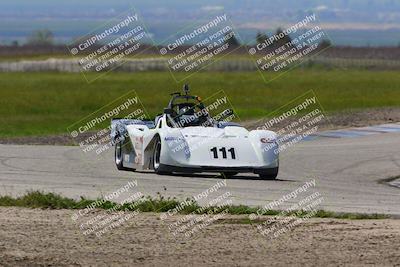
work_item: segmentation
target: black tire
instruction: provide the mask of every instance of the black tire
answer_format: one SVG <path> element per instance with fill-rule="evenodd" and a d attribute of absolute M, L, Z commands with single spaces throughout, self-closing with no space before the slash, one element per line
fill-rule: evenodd
<path fill-rule="evenodd" d="M 238 172 L 222 172 L 221 175 L 222 176 L 225 178 L 230 178 L 238 174 Z"/>
<path fill-rule="evenodd" d="M 155 140 L 155 142 L 153 152 L 153 168 L 156 174 L 161 175 L 168 175 L 172 173 L 170 172 L 164 171 L 160 162 L 161 148 L 162 145 L 161 140 L 159 136 L 157 136 Z"/>
<path fill-rule="evenodd" d="M 118 170 L 129 171 L 135 171 L 135 169 L 129 168 L 124 167 L 123 165 L 122 148 L 123 143 L 120 141 L 118 141 L 115 145 L 115 163 Z"/>
<path fill-rule="evenodd" d="M 263 172 L 259 173 L 259 177 L 264 180 L 275 180 L 277 178 L 279 170 L 279 167 L 274 168 L 267 171 L 269 172 Z"/>

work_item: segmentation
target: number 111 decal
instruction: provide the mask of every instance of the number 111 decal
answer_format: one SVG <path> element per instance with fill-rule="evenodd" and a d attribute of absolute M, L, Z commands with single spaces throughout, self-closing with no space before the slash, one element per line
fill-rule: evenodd
<path fill-rule="evenodd" d="M 225 159 L 236 159 L 235 149 L 233 147 L 228 149 L 227 149 L 224 147 L 222 147 L 218 149 L 217 147 L 214 147 L 209 150 L 213 153 L 212 154 L 213 158 L 216 159 L 220 158 Z"/>

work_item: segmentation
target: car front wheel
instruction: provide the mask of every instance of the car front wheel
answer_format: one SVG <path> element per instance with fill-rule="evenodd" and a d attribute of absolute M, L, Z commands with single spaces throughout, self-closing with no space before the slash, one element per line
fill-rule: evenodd
<path fill-rule="evenodd" d="M 277 168 L 268 169 L 265 171 L 263 171 L 259 173 L 258 172 L 260 179 L 267 180 L 275 180 L 277 178 L 279 170 L 279 167 L 275 167 Z"/>
<path fill-rule="evenodd" d="M 167 175 L 172 173 L 162 170 L 162 165 L 160 160 L 161 156 L 161 151 L 162 145 L 161 140 L 159 136 L 156 137 L 153 153 L 153 168 L 156 174 L 163 175 Z"/>

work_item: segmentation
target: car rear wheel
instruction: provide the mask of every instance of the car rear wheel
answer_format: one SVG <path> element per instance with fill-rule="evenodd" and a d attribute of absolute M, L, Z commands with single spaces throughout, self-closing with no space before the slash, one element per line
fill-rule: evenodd
<path fill-rule="evenodd" d="M 166 175 L 171 174 L 171 172 L 167 172 L 163 170 L 162 169 L 162 165 L 160 161 L 161 155 L 161 151 L 162 145 L 161 140 L 159 136 L 156 137 L 153 153 L 153 168 L 156 174 L 162 175 Z"/>

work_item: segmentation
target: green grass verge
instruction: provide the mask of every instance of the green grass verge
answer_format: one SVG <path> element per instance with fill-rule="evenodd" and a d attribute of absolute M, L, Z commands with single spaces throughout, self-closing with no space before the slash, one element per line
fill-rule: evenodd
<path fill-rule="evenodd" d="M 0 206 L 6 207 L 10 206 L 34 208 L 59 209 L 83 209 L 99 200 L 92 200 L 83 198 L 76 200 L 58 195 L 53 193 L 45 193 L 38 191 L 31 191 L 20 197 L 0 196 Z M 179 207 L 181 202 L 175 198 L 165 198 L 160 195 L 156 198 L 146 197 L 136 205 L 130 205 L 133 203 L 128 203 L 121 206 L 115 203 L 108 201 L 102 201 L 102 205 L 96 205 L 97 208 L 104 209 L 112 209 L 116 211 L 121 210 L 138 210 L 142 212 L 166 212 L 171 209 Z M 318 210 L 313 217 L 322 218 L 355 219 L 381 219 L 388 218 L 388 216 L 380 214 L 342 213 Z M 259 208 L 240 205 L 224 207 L 227 208 L 229 214 L 237 215 L 246 214 L 253 214 L 258 212 Z M 200 207 L 195 201 L 191 200 L 192 204 L 184 207 L 179 214 L 191 214 L 189 213 L 205 214 L 211 211 L 215 211 L 215 207 L 210 207 L 204 208 L 199 212 Z M 261 215 L 276 215 L 280 214 L 280 210 L 268 210 Z M 301 212 L 293 211 L 287 215 L 295 215 L 299 217 L 306 216 L 307 212 Z M 243 224 L 257 222 L 257 220 L 253 221 L 246 218 L 234 222 Z M 223 209 L 217 209 L 219 212 Z"/>
<path fill-rule="evenodd" d="M 169 93 L 181 90 L 183 82 L 177 84 L 168 72 L 142 72 L 140 73 L 110 73 L 91 83 L 87 83 L 82 74 L 66 73 L 0 73 L 0 137 L 9 137 L 56 134 L 67 132 L 67 127 L 128 92 L 134 89 L 151 117 L 161 112 L 170 98 Z M 224 90 L 239 117 L 243 120 L 263 117 L 297 97 L 312 89 L 316 94 L 323 108 L 328 112 L 356 109 L 400 106 L 400 76 L 398 72 L 392 71 L 375 72 L 350 70 L 303 70 L 297 69 L 287 73 L 272 82 L 265 83 L 258 72 L 232 72 L 228 73 L 210 72 L 199 72 L 184 81 L 191 85 L 192 93 L 199 95 L 204 99 L 220 90 Z"/>

